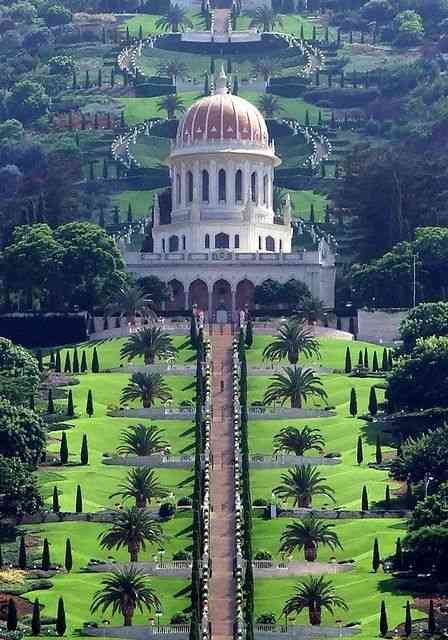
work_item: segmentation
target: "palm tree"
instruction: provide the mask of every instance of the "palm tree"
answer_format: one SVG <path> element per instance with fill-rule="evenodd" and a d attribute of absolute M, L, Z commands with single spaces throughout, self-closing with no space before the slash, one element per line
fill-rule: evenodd
<path fill-rule="evenodd" d="M 169 446 L 168 442 L 162 439 L 165 431 L 154 425 L 148 426 L 141 423 L 136 425 L 132 425 L 120 435 L 120 441 L 122 444 L 117 447 L 117 454 L 123 455 L 149 456 L 153 454 L 168 450 Z"/>
<path fill-rule="evenodd" d="M 311 335 L 309 331 L 297 320 L 291 319 L 282 323 L 279 328 L 276 338 L 263 350 L 263 359 L 273 361 L 277 360 L 279 361 L 287 357 L 290 364 L 297 364 L 301 352 L 307 357 L 315 356 L 320 358 L 320 348 L 317 339 Z"/>
<path fill-rule="evenodd" d="M 124 626 L 131 626 L 136 607 L 142 612 L 144 607 L 149 611 L 153 608 L 157 610 L 161 609 L 161 603 L 155 592 L 149 584 L 147 577 L 130 565 L 120 570 L 114 571 L 111 575 L 104 578 L 101 582 L 103 588 L 97 591 L 94 596 L 90 610 L 93 614 L 100 608 L 103 614 L 110 607 L 112 607 L 112 615 L 118 611 L 123 615 L 124 621 Z"/>
<path fill-rule="evenodd" d="M 173 59 L 167 62 L 163 63 L 159 65 L 158 70 L 159 74 L 171 77 L 174 84 L 176 83 L 177 78 L 184 79 L 187 75 L 187 67 L 182 61 Z"/>
<path fill-rule="evenodd" d="M 162 527 L 145 511 L 136 507 L 131 507 L 117 512 L 116 516 L 110 529 L 98 535 L 101 547 L 109 550 L 114 549 L 118 550 L 123 547 L 127 548 L 130 555 L 130 562 L 138 562 L 138 555 L 141 550 L 145 551 L 147 542 L 152 545 L 156 544 L 160 545 L 163 540 L 163 536 Z"/>
<path fill-rule="evenodd" d="M 119 495 L 122 499 L 129 498 L 135 499 L 135 504 L 137 508 L 144 509 L 148 503 L 150 504 L 153 499 L 167 497 L 169 494 L 168 490 L 160 484 L 159 479 L 155 472 L 148 467 L 133 467 L 128 473 L 126 481 L 118 485 L 118 491 L 110 495 L 110 499 Z"/>
<path fill-rule="evenodd" d="M 280 401 L 283 406 L 289 400 L 291 408 L 302 408 L 302 404 L 307 402 L 309 397 L 318 397 L 326 402 L 327 394 L 322 387 L 322 382 L 312 369 L 308 368 L 295 367 L 283 367 L 283 373 L 276 373 L 271 379 L 272 381 L 265 393 L 263 401 L 266 406 L 276 401 Z"/>
<path fill-rule="evenodd" d="M 309 427 L 305 426 L 301 429 L 295 427 L 289 426 L 283 428 L 274 436 L 273 441 L 274 448 L 273 451 L 274 454 L 283 453 L 291 453 L 297 456 L 303 456 L 309 450 L 314 449 L 321 453 L 325 445 L 325 441 L 319 429 Z"/>
<path fill-rule="evenodd" d="M 313 497 L 319 495 L 324 495 L 334 502 L 334 490 L 328 485 L 324 484 L 326 478 L 322 477 L 318 469 L 310 465 L 296 466 L 281 475 L 282 484 L 273 489 L 273 493 L 283 499 L 292 499 L 293 505 L 302 508 L 308 508 L 311 506 Z"/>
<path fill-rule="evenodd" d="M 257 7 L 251 14 L 252 19 L 249 26 L 251 28 L 255 27 L 260 31 L 266 32 L 273 31 L 276 25 L 282 27 L 282 21 L 279 15 L 271 8 L 265 5 Z"/>
<path fill-rule="evenodd" d="M 156 28 L 165 31 L 171 30 L 174 33 L 183 31 L 187 28 L 193 28 L 193 23 L 188 17 L 185 10 L 177 4 L 174 4 L 170 6 L 165 15 L 162 15 L 156 22 Z"/>
<path fill-rule="evenodd" d="M 290 554 L 292 554 L 297 548 L 299 551 L 304 550 L 304 556 L 306 561 L 311 562 L 315 561 L 317 557 L 317 552 L 319 544 L 326 546 L 333 550 L 342 547 L 337 534 L 333 531 L 334 525 L 326 523 L 322 520 L 310 515 L 300 520 L 288 525 L 281 536 L 281 541 L 280 552 Z"/>
<path fill-rule="evenodd" d="M 127 341 L 123 346 L 120 353 L 120 359 L 126 358 L 130 361 L 137 357 L 144 356 L 144 365 L 149 365 L 154 363 L 156 357 L 161 359 L 175 356 L 177 349 L 173 344 L 171 336 L 158 327 L 144 327 L 129 337 Z"/>
<path fill-rule="evenodd" d="M 348 606 L 343 598 L 336 595 L 334 588 L 330 580 L 325 580 L 323 576 L 309 576 L 298 583 L 295 589 L 294 595 L 286 602 L 282 612 L 286 616 L 294 613 L 298 614 L 304 609 L 308 608 L 309 616 L 309 621 L 311 625 L 320 625 L 322 607 L 333 615 L 336 607 L 347 610 Z"/>
<path fill-rule="evenodd" d="M 135 325 L 135 319 L 137 314 L 139 313 L 145 317 L 156 318 L 156 314 L 150 307 L 151 302 L 144 290 L 139 287 L 133 286 L 129 286 L 126 288 L 121 290 L 116 298 L 112 303 L 108 305 L 108 311 L 113 313 L 118 311 L 121 315 L 126 317 L 127 321 L 132 325 Z"/>
<path fill-rule="evenodd" d="M 265 81 L 265 82 L 269 82 L 270 78 L 281 68 L 279 61 L 271 58 L 259 58 L 256 62 L 252 63 L 252 70 L 254 74 L 258 76 L 262 75 Z"/>
<path fill-rule="evenodd" d="M 258 107 L 265 117 L 270 118 L 275 118 L 276 114 L 284 110 L 277 97 L 271 94 L 266 93 L 261 95 L 258 101 Z"/>
<path fill-rule="evenodd" d="M 182 98 L 175 94 L 168 94 L 159 100 L 157 104 L 158 111 L 167 111 L 167 119 L 174 119 L 176 115 L 176 111 L 181 113 L 185 112 L 185 106 Z"/>
<path fill-rule="evenodd" d="M 157 373 L 147 373 L 135 372 L 129 379 L 128 385 L 122 390 L 121 401 L 121 405 L 129 401 L 140 400 L 142 401 L 143 408 L 149 408 L 154 405 L 157 398 L 163 402 L 172 399 L 172 395 L 161 374 Z"/>
<path fill-rule="evenodd" d="M 302 301 L 297 308 L 295 317 L 297 321 L 301 321 L 306 320 L 308 324 L 312 324 L 318 321 L 324 314 L 324 308 L 322 302 L 318 298 L 310 296 L 306 296 Z"/>

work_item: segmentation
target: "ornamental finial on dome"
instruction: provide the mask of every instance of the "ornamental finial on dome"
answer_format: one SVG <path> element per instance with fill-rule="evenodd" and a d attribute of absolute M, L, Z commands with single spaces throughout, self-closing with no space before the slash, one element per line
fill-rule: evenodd
<path fill-rule="evenodd" d="M 227 77 L 224 68 L 224 64 L 223 66 L 222 64 L 220 73 L 215 83 L 215 94 L 226 94 L 228 93 L 227 82 Z"/>

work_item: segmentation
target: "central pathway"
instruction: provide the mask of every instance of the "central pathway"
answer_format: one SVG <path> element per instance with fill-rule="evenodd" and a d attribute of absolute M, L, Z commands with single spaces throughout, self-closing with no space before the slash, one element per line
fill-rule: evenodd
<path fill-rule="evenodd" d="M 232 10 L 224 8 L 225 9 L 214 9 L 214 27 L 215 33 L 220 34 L 228 34 L 228 28 L 231 11 Z"/>
<path fill-rule="evenodd" d="M 223 327 L 223 336 L 218 325 L 214 325 L 213 333 L 210 337 L 213 366 L 213 415 L 210 442 L 213 464 L 210 481 L 210 490 L 212 510 L 210 525 L 210 544 L 212 573 L 209 589 L 209 611 L 212 640 L 232 640 L 234 635 L 234 624 L 236 617 L 235 582 L 233 574 L 235 554 L 234 474 L 232 407 L 232 337 L 229 324 Z"/>

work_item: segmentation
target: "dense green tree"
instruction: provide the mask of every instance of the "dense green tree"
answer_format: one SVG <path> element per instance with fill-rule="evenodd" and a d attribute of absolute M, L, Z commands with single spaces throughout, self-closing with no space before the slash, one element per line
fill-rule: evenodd
<path fill-rule="evenodd" d="M 369 397 L 368 408 L 369 412 L 372 416 L 376 416 L 376 415 L 378 411 L 378 405 L 375 386 L 370 387 Z"/>
<path fill-rule="evenodd" d="M 415 347 L 418 338 L 424 338 L 432 336 L 444 336 L 448 335 L 448 302 L 439 302 L 435 303 L 421 303 L 411 310 L 400 326 L 400 337 L 402 341 L 402 350 L 406 353 L 411 353 Z"/>
<path fill-rule="evenodd" d="M 27 554 L 24 535 L 23 537 L 23 534 L 20 538 L 19 546 L 18 559 L 18 564 L 19 568 L 23 570 L 26 569 L 27 565 Z"/>
<path fill-rule="evenodd" d="M 75 512 L 78 513 L 82 513 L 83 511 L 83 504 L 82 491 L 80 485 L 77 485 L 76 495 L 75 504 Z"/>
<path fill-rule="evenodd" d="M 399 456 L 392 461 L 391 470 L 393 477 L 403 480 L 408 479 L 412 482 L 423 482 L 428 473 L 432 478 L 432 487 L 436 486 L 446 480 L 446 461 L 448 454 L 448 427 L 444 426 L 433 430 L 416 438 L 408 438 L 402 446 Z"/>
<path fill-rule="evenodd" d="M 25 513 L 31 514 L 42 509 L 43 503 L 36 477 L 35 475 L 30 473 L 30 468 L 28 464 L 23 463 L 20 459 L 15 457 L 7 458 L 0 455 L 0 493 L 2 496 L 2 514 L 15 514 L 19 515 Z"/>
<path fill-rule="evenodd" d="M 60 459 L 60 463 L 63 465 L 67 464 L 69 460 L 69 452 L 66 434 L 64 430 L 62 433 L 60 445 L 60 451 L 59 455 Z"/>
<path fill-rule="evenodd" d="M 375 573 L 377 572 L 381 562 L 379 547 L 379 543 L 377 538 L 375 538 L 374 541 L 372 555 L 372 568 Z"/>
<path fill-rule="evenodd" d="M 44 571 L 48 571 L 50 568 L 51 563 L 50 558 L 50 552 L 48 540 L 47 538 L 44 538 L 43 545 L 41 564 L 41 569 Z"/>
<path fill-rule="evenodd" d="M 18 623 L 17 608 L 15 602 L 11 597 L 8 601 L 7 614 L 7 630 L 10 632 L 16 631 Z"/>
<path fill-rule="evenodd" d="M 59 498 L 57 486 L 55 485 L 53 489 L 52 500 L 52 511 L 57 514 L 60 510 Z"/>
<path fill-rule="evenodd" d="M 383 600 L 381 601 L 380 618 L 379 628 L 380 630 L 380 636 L 385 637 L 388 631 L 388 621 L 386 608 L 385 601 Z"/>
<path fill-rule="evenodd" d="M 88 392 L 86 404 L 86 414 L 87 414 L 89 418 L 93 416 L 94 412 L 93 394 L 91 390 L 89 388 Z"/>
<path fill-rule="evenodd" d="M 362 437 L 358 435 L 357 446 L 357 452 L 356 456 L 357 462 L 358 465 L 362 464 L 363 460 L 363 450 Z"/>
<path fill-rule="evenodd" d="M 425 497 L 417 502 L 408 521 L 408 530 L 413 531 L 425 526 L 429 526 L 441 524 L 448 522 L 448 483 L 444 482 L 438 486 L 436 491 Z M 432 482 L 428 487 L 431 487 Z"/>
<path fill-rule="evenodd" d="M 41 630 L 40 607 L 39 600 L 36 598 L 34 601 L 33 606 L 31 624 L 31 633 L 34 637 L 40 635 Z"/>
<path fill-rule="evenodd" d="M 381 445 L 381 441 L 380 436 L 381 435 L 377 434 L 376 441 L 376 450 L 375 452 L 376 464 L 381 465 L 383 460 Z"/>
<path fill-rule="evenodd" d="M 68 393 L 67 404 L 67 409 L 66 414 L 68 417 L 72 417 L 75 415 L 74 411 L 73 394 L 71 388 Z"/>
<path fill-rule="evenodd" d="M 344 366 L 345 373 L 351 373 L 352 369 L 352 365 L 350 348 L 347 345 L 346 349 L 345 358 L 345 368 Z"/>
<path fill-rule="evenodd" d="M 56 620 L 56 631 L 59 636 L 64 636 L 66 629 L 66 616 L 65 611 L 64 602 L 61 596 L 58 601 L 57 613 Z"/>
<path fill-rule="evenodd" d="M 65 552 L 64 565 L 67 572 L 70 572 L 73 566 L 72 551 L 71 542 L 69 538 L 66 539 Z"/>
<path fill-rule="evenodd" d="M 37 360 L 30 352 L 6 338 L 0 336 L 0 396 L 9 400 L 15 404 L 27 402 L 30 397 L 36 393 L 40 380 L 40 374 Z"/>
<path fill-rule="evenodd" d="M 350 396 L 349 411 L 351 416 L 354 417 L 356 416 L 358 411 L 357 404 L 357 396 L 355 388 L 351 388 Z"/>
<path fill-rule="evenodd" d="M 6 100 L 6 106 L 9 117 L 16 119 L 25 125 L 46 114 L 50 104 L 50 99 L 45 90 L 44 86 L 38 82 L 28 79 L 20 80 L 14 84 Z"/>
<path fill-rule="evenodd" d="M 361 510 L 364 511 L 368 511 L 369 509 L 369 505 L 367 488 L 364 484 L 362 491 L 361 504 Z"/>
<path fill-rule="evenodd" d="M 0 399 L 0 455 L 9 458 L 18 458 L 23 462 L 34 467 L 40 462 L 45 452 L 46 442 L 46 432 L 42 419 L 34 412 L 23 406 L 15 406 L 5 399 Z"/>
<path fill-rule="evenodd" d="M 423 527 L 407 534 L 403 541 L 403 548 L 406 553 L 406 557 L 415 571 L 434 574 L 441 577 L 444 573 L 444 569 L 448 560 L 448 527 L 441 525 L 435 525 L 430 527 Z"/>
<path fill-rule="evenodd" d="M 87 435 L 83 434 L 80 456 L 81 465 L 88 465 L 89 457 L 88 448 L 88 444 Z"/>

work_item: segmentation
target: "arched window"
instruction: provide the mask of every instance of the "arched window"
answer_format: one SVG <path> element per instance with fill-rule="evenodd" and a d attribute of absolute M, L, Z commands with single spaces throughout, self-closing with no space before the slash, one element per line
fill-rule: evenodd
<path fill-rule="evenodd" d="M 254 171 L 251 175 L 251 199 L 254 204 L 257 200 L 257 175 Z"/>
<path fill-rule="evenodd" d="M 238 202 L 242 201 L 242 194 L 243 190 L 242 185 L 242 173 L 241 169 L 238 169 L 235 175 L 235 202 Z"/>
<path fill-rule="evenodd" d="M 177 252 L 179 249 L 179 240 L 178 236 L 174 235 L 169 237 L 169 252 Z"/>
<path fill-rule="evenodd" d="M 220 233 L 215 236 L 215 248 L 220 249 L 227 248 L 228 250 L 229 246 L 229 235 L 224 233 Z"/>
<path fill-rule="evenodd" d="M 268 200 L 268 176 L 266 175 L 264 175 L 263 180 L 263 204 L 266 205 Z"/>
<path fill-rule="evenodd" d="M 225 202 L 226 200 L 226 173 L 224 169 L 221 169 L 218 174 L 218 191 L 219 201 L 221 202 Z"/>
<path fill-rule="evenodd" d="M 261 250 L 262 248 L 262 239 L 260 235 L 258 238 L 258 249 Z"/>
<path fill-rule="evenodd" d="M 189 204 L 193 201 L 193 175 L 190 170 L 189 172 L 188 170 L 186 177 L 186 199 Z"/>
<path fill-rule="evenodd" d="M 166 251 L 166 243 L 164 238 L 162 238 L 162 252 L 165 253 Z"/>
<path fill-rule="evenodd" d="M 208 249 L 210 248 L 210 238 L 209 234 L 206 234 L 205 237 L 205 248 Z"/>
<path fill-rule="evenodd" d="M 186 249 L 186 239 L 185 235 L 182 235 L 182 250 L 185 251 Z"/>
<path fill-rule="evenodd" d="M 235 249 L 239 249 L 240 247 L 240 239 L 239 234 L 236 234 L 234 238 L 234 247 Z"/>
<path fill-rule="evenodd" d="M 180 204 L 181 202 L 181 178 L 179 174 L 177 172 L 176 177 L 176 185 L 177 199 L 177 203 Z"/>
<path fill-rule="evenodd" d="M 273 237 L 269 236 L 267 236 L 265 240 L 265 245 L 266 251 L 270 251 L 271 252 L 275 251 L 275 242 Z"/>
<path fill-rule="evenodd" d="M 203 170 L 202 173 L 202 201 L 207 202 L 209 202 L 209 174 L 207 170 Z"/>

